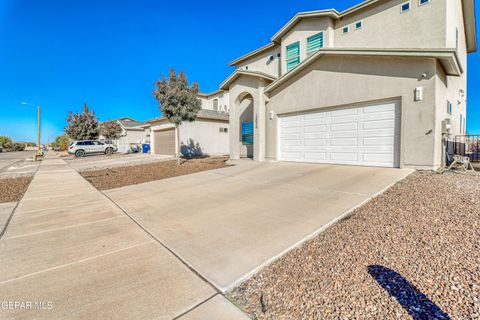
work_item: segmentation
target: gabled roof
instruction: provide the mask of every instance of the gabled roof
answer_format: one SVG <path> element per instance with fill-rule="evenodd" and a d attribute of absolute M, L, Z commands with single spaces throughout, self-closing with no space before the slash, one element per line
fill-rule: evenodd
<path fill-rule="evenodd" d="M 229 113 L 225 112 L 215 111 L 213 110 L 201 109 L 197 115 L 197 118 L 202 119 L 218 120 L 227 121 L 229 120 Z"/>
<path fill-rule="evenodd" d="M 202 109 L 198 112 L 197 117 L 197 119 L 214 120 L 225 121 L 229 121 L 229 113 L 225 112 L 216 111 L 212 110 Z M 160 117 L 145 121 L 151 124 L 159 122 L 168 122 L 168 119 L 165 117 Z"/>
<path fill-rule="evenodd" d="M 283 84 L 288 83 L 289 80 L 314 62 L 324 56 L 336 56 L 340 55 L 347 56 L 373 56 L 396 57 L 419 57 L 424 58 L 429 57 L 438 59 L 448 75 L 458 76 L 462 74 L 463 70 L 455 50 L 453 49 L 445 49 L 437 50 L 429 49 L 425 50 L 417 49 L 368 49 L 346 48 L 337 49 L 333 48 L 326 48 L 319 50 L 314 54 L 302 62 L 294 69 L 276 80 L 265 88 L 265 93 L 269 93 Z"/>
<path fill-rule="evenodd" d="M 278 44 L 272 42 L 260 48 L 246 54 L 230 62 L 229 65 L 232 66 L 236 65 L 250 58 L 268 51 L 278 45 Z"/>
<path fill-rule="evenodd" d="M 145 127 L 147 127 L 150 125 L 147 123 L 143 123 L 128 117 L 124 117 L 124 118 L 117 119 L 117 120 L 122 127 L 126 129 L 141 129 Z"/>
<path fill-rule="evenodd" d="M 271 81 L 275 81 L 276 77 L 270 75 L 262 72 L 256 71 L 251 71 L 236 69 L 220 86 L 220 88 L 224 90 L 228 90 L 231 83 L 237 79 L 241 75 L 254 77 L 261 78 Z"/>
<path fill-rule="evenodd" d="M 207 93 L 205 93 L 199 92 L 198 95 L 200 97 L 208 98 L 222 93 L 225 91 L 220 89 L 213 92 Z"/>

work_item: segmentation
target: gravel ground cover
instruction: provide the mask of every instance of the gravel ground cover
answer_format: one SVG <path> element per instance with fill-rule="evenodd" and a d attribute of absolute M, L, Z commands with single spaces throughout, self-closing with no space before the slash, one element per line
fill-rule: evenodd
<path fill-rule="evenodd" d="M 357 210 L 350 216 L 281 258 L 230 292 L 228 297 L 256 319 L 480 319 L 480 175 L 468 175 L 451 173 L 439 174 L 424 171 L 415 173 Z"/>
<path fill-rule="evenodd" d="M 21 176 L 23 177 L 11 178 L 0 178 L 0 203 L 13 202 L 19 201 L 23 195 L 26 191 L 33 177 L 31 176 Z"/>
<path fill-rule="evenodd" d="M 124 186 L 152 181 L 209 170 L 221 168 L 227 166 L 226 162 L 229 157 L 209 157 L 198 159 L 182 160 L 182 164 L 178 165 L 176 160 L 163 161 L 133 166 L 121 167 L 90 171 L 84 171 L 80 174 L 97 188 L 101 190 L 105 190 Z"/>

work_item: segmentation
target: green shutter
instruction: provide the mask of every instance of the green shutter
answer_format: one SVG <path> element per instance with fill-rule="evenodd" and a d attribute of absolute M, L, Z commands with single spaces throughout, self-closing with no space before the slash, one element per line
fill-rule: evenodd
<path fill-rule="evenodd" d="M 296 67 L 300 62 L 300 46 L 299 41 L 295 43 L 290 45 L 286 47 L 286 53 L 287 71 L 289 71 Z"/>
<path fill-rule="evenodd" d="M 287 71 L 289 71 L 295 68 L 300 62 L 300 58 L 298 57 L 287 61 Z"/>
<path fill-rule="evenodd" d="M 321 48 L 323 48 L 323 32 L 317 34 L 307 38 L 307 53 L 311 53 Z"/>

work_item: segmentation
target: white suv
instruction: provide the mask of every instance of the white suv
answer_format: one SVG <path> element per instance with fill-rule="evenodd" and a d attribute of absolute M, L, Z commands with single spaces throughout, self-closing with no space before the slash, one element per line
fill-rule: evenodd
<path fill-rule="evenodd" d="M 98 153 L 103 153 L 107 155 L 114 153 L 117 149 L 116 145 L 106 143 L 96 140 L 80 140 L 82 141 L 77 141 L 71 144 L 68 148 L 68 153 L 73 154 L 77 157 L 82 157 L 87 154 Z"/>

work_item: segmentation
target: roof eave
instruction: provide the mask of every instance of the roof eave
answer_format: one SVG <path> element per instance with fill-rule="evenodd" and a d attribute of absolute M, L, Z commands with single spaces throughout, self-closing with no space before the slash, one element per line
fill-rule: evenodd
<path fill-rule="evenodd" d="M 306 68 L 318 59 L 326 55 L 374 56 L 399 57 L 416 57 L 435 58 L 439 60 L 446 71 L 447 75 L 458 76 L 463 73 L 463 69 L 456 53 L 453 49 L 438 50 L 434 51 L 402 49 L 395 50 L 375 49 L 344 49 L 340 50 L 336 49 L 322 49 L 310 57 L 293 70 L 276 80 L 265 88 L 265 93 L 270 93 Z"/>
<path fill-rule="evenodd" d="M 209 93 L 201 93 L 203 92 L 198 93 L 198 96 L 208 98 L 212 96 L 214 96 L 222 93 L 225 90 L 220 89 Z"/>
<path fill-rule="evenodd" d="M 472 53 L 477 51 L 477 35 L 475 5 L 474 0 L 463 0 L 463 6 L 464 23 L 466 36 L 467 48 L 467 53 Z"/>
<path fill-rule="evenodd" d="M 251 58 L 255 56 L 265 52 L 273 48 L 278 44 L 272 42 L 268 44 L 255 50 L 248 53 L 234 60 L 229 63 L 229 66 L 234 66 Z"/>
<path fill-rule="evenodd" d="M 277 44 L 281 42 L 281 38 L 294 26 L 302 19 L 306 18 L 323 16 L 328 17 L 335 18 L 339 18 L 340 16 L 339 12 L 334 9 L 329 9 L 325 10 L 322 10 L 306 12 L 302 12 L 298 13 L 286 24 L 271 38 L 272 43 L 276 43 Z"/>
<path fill-rule="evenodd" d="M 275 82 L 276 78 L 272 76 L 263 73 L 248 71 L 241 70 L 237 69 L 220 85 L 220 89 L 225 90 L 229 90 L 229 87 L 232 82 L 241 75 L 255 77 L 259 77 L 273 82 L 274 80 Z"/>

